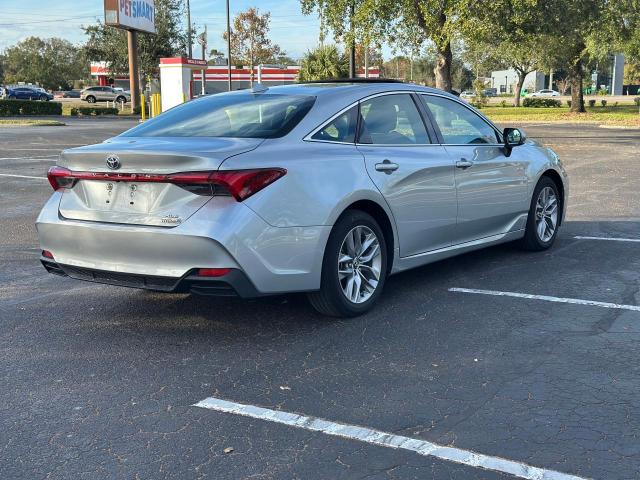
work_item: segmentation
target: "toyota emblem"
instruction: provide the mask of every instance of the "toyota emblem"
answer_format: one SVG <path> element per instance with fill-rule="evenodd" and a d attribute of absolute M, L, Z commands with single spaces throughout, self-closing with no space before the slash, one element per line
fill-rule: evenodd
<path fill-rule="evenodd" d="M 109 169 L 114 170 L 120 169 L 121 165 L 120 160 L 118 156 L 116 155 L 109 155 L 106 159 L 106 163 Z"/>

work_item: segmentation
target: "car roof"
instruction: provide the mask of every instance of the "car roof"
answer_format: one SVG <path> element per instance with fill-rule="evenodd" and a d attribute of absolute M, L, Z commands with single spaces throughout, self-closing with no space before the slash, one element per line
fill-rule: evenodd
<path fill-rule="evenodd" d="M 442 90 L 406 82 L 378 80 L 379 81 L 335 81 L 300 83 L 270 87 L 267 92 L 275 94 L 304 95 L 309 95 L 319 97 L 337 97 L 347 98 L 352 97 L 356 99 L 375 94 L 393 91 L 412 91 L 428 93 L 435 93 L 453 98 L 458 98 L 456 96 Z"/>

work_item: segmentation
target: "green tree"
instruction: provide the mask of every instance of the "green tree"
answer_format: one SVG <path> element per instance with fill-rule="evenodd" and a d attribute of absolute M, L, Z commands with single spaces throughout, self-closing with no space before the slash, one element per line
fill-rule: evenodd
<path fill-rule="evenodd" d="M 306 53 L 301 62 L 301 66 L 298 78 L 299 81 L 307 81 L 331 79 L 348 77 L 348 60 L 345 55 L 341 53 L 335 45 L 324 45 L 311 50 Z"/>
<path fill-rule="evenodd" d="M 491 66 L 502 68 L 512 68 L 517 74 L 518 78 L 514 94 L 514 106 L 520 106 L 520 96 L 527 75 L 537 69 L 549 68 L 552 63 L 550 52 L 555 49 L 548 35 L 548 13 L 542 0 L 482 0 L 471 5 L 468 11 L 469 17 L 464 26 L 463 35 L 469 51 L 467 55 L 475 60 L 476 68 Z"/>
<path fill-rule="evenodd" d="M 187 34 L 183 26 L 183 17 L 184 9 L 182 0 L 156 0 L 155 4 L 156 12 L 156 35 L 140 32 L 138 39 L 139 65 L 143 86 L 147 77 L 157 74 L 159 59 L 163 57 L 170 57 L 184 54 L 187 49 Z M 99 23 L 84 28 L 85 32 L 89 37 L 85 45 L 86 56 L 93 61 L 106 61 L 112 74 L 123 74 L 128 73 L 128 59 L 127 36 L 126 31 Z"/>
<path fill-rule="evenodd" d="M 566 68 L 571 85 L 572 102 L 571 112 L 584 112 L 583 80 L 589 65 L 599 60 L 603 60 L 613 52 L 623 50 L 632 52 L 639 36 L 638 31 L 640 24 L 640 11 L 637 0 L 621 0 L 617 1 L 605 0 L 546 0 L 543 5 L 548 17 L 544 24 L 546 34 L 554 39 L 554 44 L 562 47 L 549 50 L 549 55 L 555 64 Z"/>
<path fill-rule="evenodd" d="M 452 90 L 452 67 L 453 61 L 452 42 L 457 36 L 467 18 L 468 5 L 473 0 L 301 0 L 302 12 L 308 14 L 317 9 L 322 13 L 323 21 L 333 30 L 337 37 L 349 44 L 359 38 L 365 41 L 372 39 L 386 40 L 387 43 L 409 45 L 412 52 L 420 48 L 427 40 L 432 44 L 435 57 L 434 74 L 436 87 L 447 91 Z"/>
<path fill-rule="evenodd" d="M 250 67 L 253 72 L 254 66 L 265 63 L 276 63 L 278 57 L 284 54 L 279 46 L 272 43 L 268 37 L 269 31 L 270 18 L 271 14 L 268 12 L 261 15 L 258 9 L 253 7 L 245 11 L 240 13 L 234 18 L 231 33 L 231 56 L 234 63 L 240 62 Z M 227 39 L 227 33 L 223 32 L 223 39 Z"/>
<path fill-rule="evenodd" d="M 8 83 L 24 82 L 38 84 L 47 89 L 71 88 L 74 80 L 85 78 L 89 72 L 89 67 L 85 57 L 81 53 L 80 49 L 66 40 L 59 38 L 42 39 L 37 37 L 30 37 L 5 50 L 3 65 L 5 80 Z"/>
<path fill-rule="evenodd" d="M 4 76 L 5 64 L 6 60 L 4 55 L 0 54 L 0 85 L 4 83 Z"/>

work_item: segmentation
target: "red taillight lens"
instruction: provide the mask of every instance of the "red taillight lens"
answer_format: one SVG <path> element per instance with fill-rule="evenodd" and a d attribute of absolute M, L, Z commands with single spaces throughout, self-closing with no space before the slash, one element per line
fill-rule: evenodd
<path fill-rule="evenodd" d="M 231 268 L 202 268 L 197 270 L 197 276 L 208 277 L 220 277 L 225 275 L 231 271 Z"/>
<path fill-rule="evenodd" d="M 286 174 L 286 169 L 275 168 L 273 169 L 239 170 L 235 171 L 221 171 L 213 172 L 209 178 L 209 181 L 214 184 L 223 185 L 238 201 L 242 201 L 261 190 Z"/>
<path fill-rule="evenodd" d="M 48 180 L 54 190 L 58 190 L 62 188 L 68 188 L 72 187 L 76 180 L 73 176 L 73 172 L 65 168 L 57 166 L 49 168 L 47 175 Z"/>
<path fill-rule="evenodd" d="M 55 259 L 54 258 L 53 254 L 49 251 L 47 250 L 43 250 L 42 252 L 42 256 L 46 258 L 53 259 Z"/>
<path fill-rule="evenodd" d="M 230 194 L 239 201 L 243 201 L 272 183 L 286 174 L 286 169 L 276 168 L 219 171 L 211 172 L 189 172 L 166 175 L 158 174 L 116 173 L 92 172 L 78 172 L 55 166 L 50 168 L 48 174 L 49 181 L 54 190 L 65 188 L 71 188 L 77 180 L 95 180 L 100 181 L 148 183 L 172 183 L 200 195 L 214 195 L 218 193 Z M 222 187 L 220 192 L 215 186 Z"/>

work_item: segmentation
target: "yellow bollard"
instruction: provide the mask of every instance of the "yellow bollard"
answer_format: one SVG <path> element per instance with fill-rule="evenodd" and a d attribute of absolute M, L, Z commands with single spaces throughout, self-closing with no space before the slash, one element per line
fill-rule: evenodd
<path fill-rule="evenodd" d="M 141 120 L 143 123 L 146 119 L 146 111 L 145 96 L 143 91 L 142 94 L 140 98 L 141 100 L 140 109 L 141 107 Z"/>

